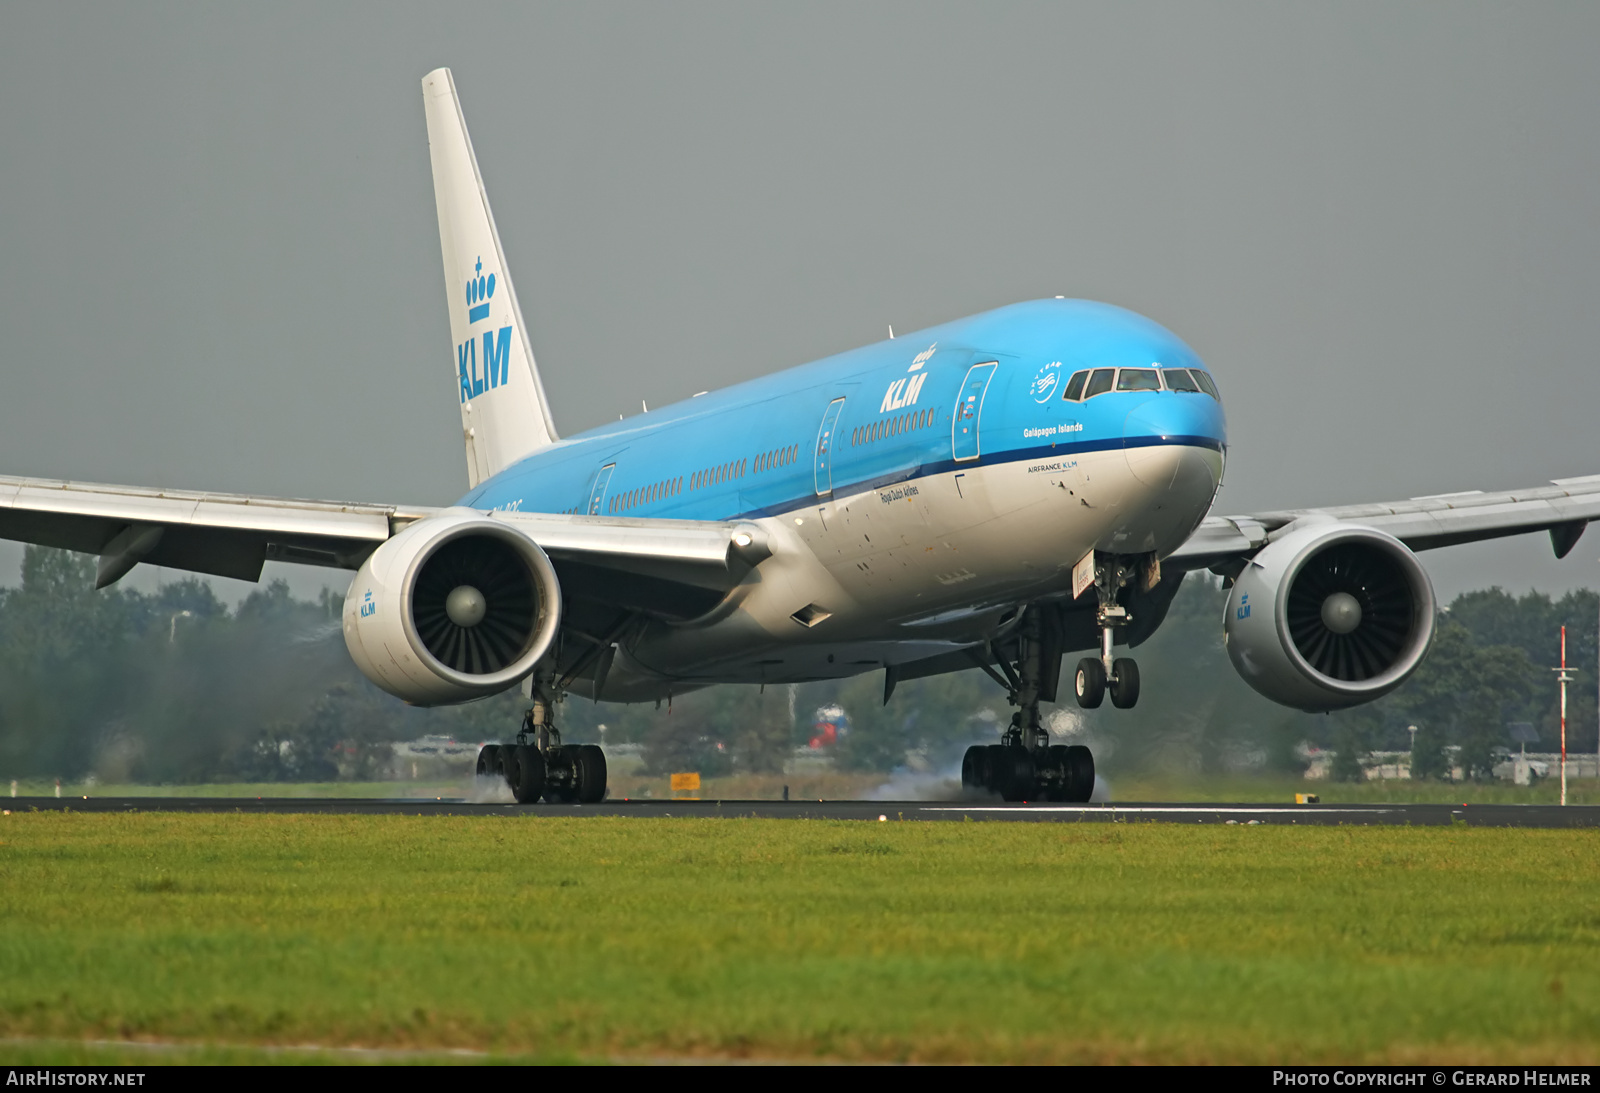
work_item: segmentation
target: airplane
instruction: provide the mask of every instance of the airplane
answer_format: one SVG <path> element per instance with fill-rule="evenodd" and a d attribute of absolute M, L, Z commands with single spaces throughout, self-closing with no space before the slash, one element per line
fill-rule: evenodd
<path fill-rule="evenodd" d="M 717 683 L 778 684 L 883 672 L 885 703 L 901 681 L 978 668 L 1004 689 L 1015 712 L 998 741 L 966 750 L 963 786 L 1010 800 L 1088 801 L 1096 779 L 1088 747 L 1052 745 L 1038 711 L 1058 697 L 1064 656 L 1081 651 L 1070 684 L 1079 707 L 1134 707 L 1142 684 L 1131 650 L 1156 632 L 1186 574 L 1206 569 L 1230 586 L 1222 630 L 1231 662 L 1253 689 L 1286 707 L 1321 712 L 1374 700 L 1398 687 L 1425 657 L 1437 608 L 1418 550 L 1543 530 L 1563 558 L 1600 511 L 1600 474 L 1507 493 L 1470 492 L 1363 505 L 1210 516 L 1228 453 L 1223 397 L 1209 369 L 1179 337 L 1151 320 L 1113 305 L 1060 297 L 1024 302 L 906 334 L 563 438 L 557 433 L 450 70 L 439 68 L 422 81 L 451 334 L 448 380 L 460 407 L 469 490 L 449 508 L 297 500 L 0 477 L 0 537 L 99 555 L 96 587 L 107 587 L 141 563 L 256 581 L 266 560 L 353 570 L 341 626 L 350 655 L 367 679 L 397 698 L 421 706 L 461 703 L 520 687 L 529 705 L 514 740 L 481 749 L 478 772 L 506 779 L 517 802 L 598 802 L 606 796 L 607 764 L 599 746 L 563 744 L 556 713 L 568 694 L 615 702 L 657 701 Z"/>

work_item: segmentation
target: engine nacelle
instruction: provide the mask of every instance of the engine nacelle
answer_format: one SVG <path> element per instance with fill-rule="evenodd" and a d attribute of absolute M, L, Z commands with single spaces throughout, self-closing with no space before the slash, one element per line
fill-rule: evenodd
<path fill-rule="evenodd" d="M 1263 548 L 1236 579 L 1225 616 L 1225 642 L 1234 667 L 1253 689 L 1278 703 L 1313 713 L 1369 702 L 1393 690 L 1415 670 L 1428 649 L 1434 631 L 1435 601 L 1431 583 L 1414 554 L 1394 537 L 1371 528 L 1324 522 L 1294 530 Z"/>
<path fill-rule="evenodd" d="M 456 703 L 503 691 L 525 677 L 553 645 L 559 624 L 561 600 L 558 580 L 549 559 L 536 543 L 514 529 L 469 510 L 439 514 L 404 529 L 373 552 L 354 578 L 344 604 L 343 631 L 351 656 L 364 675 L 382 689 L 413 704 L 425 706 Z"/>

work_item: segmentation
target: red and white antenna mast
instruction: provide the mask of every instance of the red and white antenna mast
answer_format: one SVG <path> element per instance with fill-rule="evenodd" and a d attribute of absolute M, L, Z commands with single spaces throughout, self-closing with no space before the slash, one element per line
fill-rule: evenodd
<path fill-rule="evenodd" d="M 1558 679 L 1560 686 L 1560 778 L 1561 782 L 1560 797 L 1560 805 L 1565 806 L 1567 802 L 1567 747 L 1567 683 L 1575 678 L 1575 673 L 1567 668 L 1566 647 L 1566 627 L 1562 625 L 1560 633 L 1560 663 Z"/>

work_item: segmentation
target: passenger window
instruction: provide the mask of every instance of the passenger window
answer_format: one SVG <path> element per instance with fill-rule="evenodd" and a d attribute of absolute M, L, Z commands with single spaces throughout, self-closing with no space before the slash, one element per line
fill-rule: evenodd
<path fill-rule="evenodd" d="M 1084 394 L 1085 399 L 1110 392 L 1115 374 L 1115 369 L 1095 369 L 1089 379 Z"/>
<path fill-rule="evenodd" d="M 1090 373 L 1086 370 L 1074 373 L 1067 382 L 1063 398 L 1069 401 L 1079 401 L 1083 396 L 1084 388 Z"/>
<path fill-rule="evenodd" d="M 1199 393 L 1201 389 L 1193 380 L 1187 370 L 1178 368 L 1169 368 L 1162 370 L 1161 374 L 1168 389 L 1173 391 L 1182 392 Z"/>
<path fill-rule="evenodd" d="M 1209 373 L 1201 369 L 1193 369 L 1189 371 L 1193 378 L 1208 395 L 1220 402 L 1220 393 Z"/>
<path fill-rule="evenodd" d="M 1124 368 L 1119 371 L 1117 386 L 1117 391 L 1155 391 L 1160 389 L 1160 383 L 1156 369 L 1130 369 Z"/>

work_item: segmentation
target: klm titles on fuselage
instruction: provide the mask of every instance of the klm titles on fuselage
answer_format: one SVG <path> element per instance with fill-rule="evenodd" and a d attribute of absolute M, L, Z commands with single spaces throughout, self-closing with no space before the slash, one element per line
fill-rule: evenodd
<path fill-rule="evenodd" d="M 927 349 L 917 355 L 907 371 L 914 374 L 893 381 L 886 391 L 881 403 L 879 413 L 885 413 L 915 404 L 928 374 L 922 370 L 924 366 L 935 354 L 937 347 L 936 342 Z"/>
<path fill-rule="evenodd" d="M 481 371 L 477 336 L 471 336 L 457 347 L 461 402 L 465 402 L 509 381 L 509 349 L 513 327 L 505 326 L 497 330 L 485 330 L 482 335 Z M 475 276 L 468 279 L 465 289 L 469 327 L 489 317 L 491 301 L 496 289 L 496 275 L 491 272 L 486 276 L 482 274 L 482 262 L 480 257 L 475 265 Z"/>

